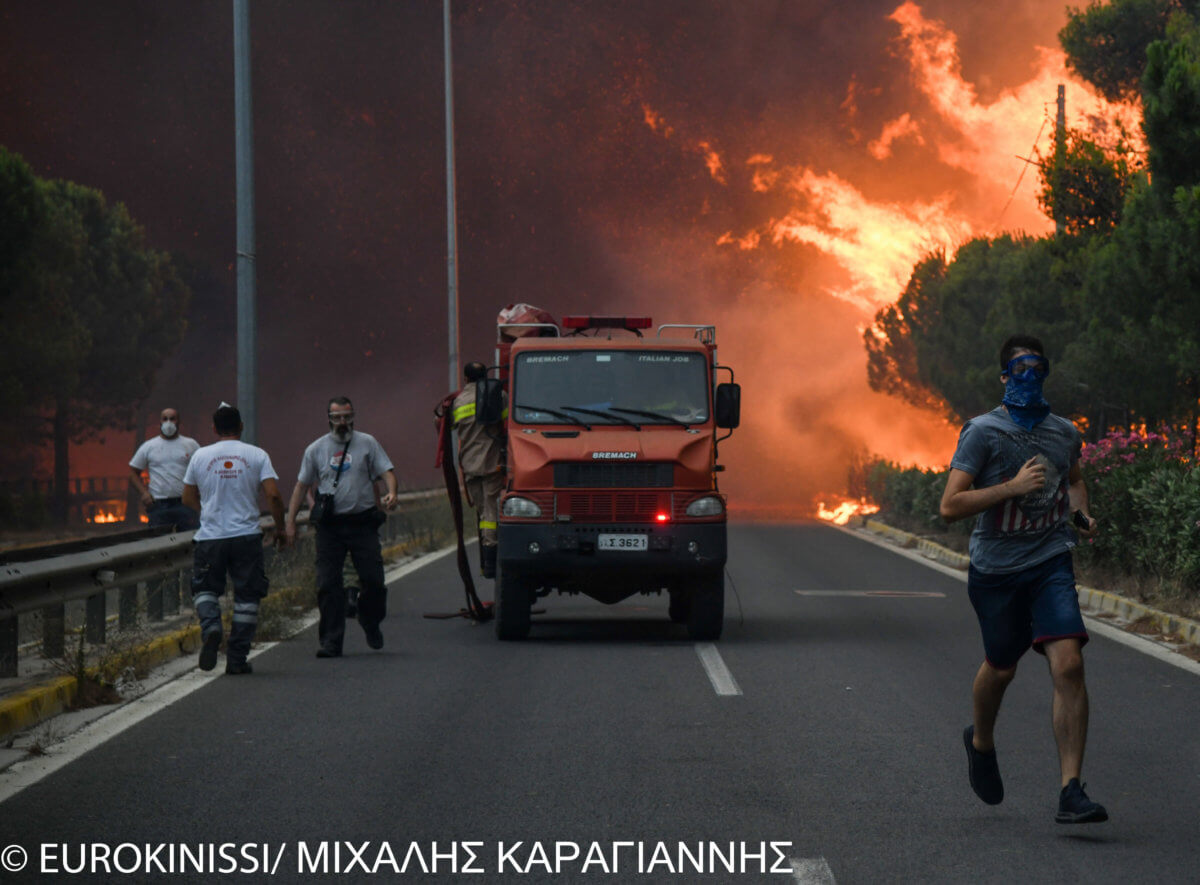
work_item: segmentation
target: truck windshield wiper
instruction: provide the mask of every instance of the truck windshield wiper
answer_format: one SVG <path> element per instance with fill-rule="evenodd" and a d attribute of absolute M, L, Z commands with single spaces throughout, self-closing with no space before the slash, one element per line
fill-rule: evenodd
<path fill-rule="evenodd" d="M 581 407 L 564 405 L 559 407 L 565 410 L 575 411 L 600 417 L 613 419 L 622 423 L 633 427 L 640 432 L 641 426 L 633 421 L 620 415 L 611 414 L 609 411 L 602 411 Z"/>
<path fill-rule="evenodd" d="M 610 411 L 617 412 L 622 412 L 636 415 L 664 420 L 686 428 L 690 428 L 690 424 L 674 417 L 663 413 L 619 407 L 609 407 Z"/>
<path fill-rule="evenodd" d="M 572 415 L 546 407 L 540 406 L 535 407 L 527 405 L 517 404 L 514 408 L 535 412 L 543 412 L 566 420 L 583 427 L 587 430 L 592 430 L 590 425 Z"/>

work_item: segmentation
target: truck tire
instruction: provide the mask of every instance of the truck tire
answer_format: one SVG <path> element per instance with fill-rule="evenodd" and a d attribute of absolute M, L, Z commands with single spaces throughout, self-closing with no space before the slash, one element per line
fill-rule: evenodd
<path fill-rule="evenodd" d="M 501 640 L 521 640 L 527 637 L 530 629 L 532 596 L 528 580 L 500 564 L 496 580 L 495 619 L 496 635 Z"/>
<path fill-rule="evenodd" d="M 689 638 L 695 641 L 714 641 L 720 638 L 723 626 L 724 610 L 724 570 L 713 570 L 699 577 L 693 582 L 689 610 L 687 616 L 687 627 Z"/>

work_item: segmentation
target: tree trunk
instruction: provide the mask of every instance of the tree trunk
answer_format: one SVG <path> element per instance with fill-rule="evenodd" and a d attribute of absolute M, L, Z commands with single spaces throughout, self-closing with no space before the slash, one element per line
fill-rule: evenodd
<path fill-rule="evenodd" d="M 60 399 L 56 404 L 56 408 L 53 421 L 54 451 L 54 493 L 52 507 L 53 520 L 60 525 L 67 525 L 69 509 L 69 438 L 66 414 L 66 404 Z"/>

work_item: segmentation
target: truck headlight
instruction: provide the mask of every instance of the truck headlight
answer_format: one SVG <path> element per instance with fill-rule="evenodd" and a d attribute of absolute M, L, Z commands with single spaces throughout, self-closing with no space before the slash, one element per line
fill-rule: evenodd
<path fill-rule="evenodd" d="M 722 501 L 719 497 L 713 496 L 707 496 L 695 500 L 689 503 L 685 511 L 687 516 L 694 517 L 715 516 L 724 513 L 724 506 Z"/>
<path fill-rule="evenodd" d="M 503 516 L 521 518 L 536 518 L 542 516 L 542 511 L 539 505 L 530 499 L 517 496 L 505 498 L 502 507 Z"/>

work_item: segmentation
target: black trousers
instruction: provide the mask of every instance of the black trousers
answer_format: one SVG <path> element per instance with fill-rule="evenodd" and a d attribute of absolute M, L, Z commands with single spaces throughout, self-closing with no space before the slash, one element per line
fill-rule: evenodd
<path fill-rule="evenodd" d="M 349 518 L 336 518 L 332 523 L 318 526 L 316 532 L 316 563 L 318 590 L 319 640 L 322 647 L 340 651 L 343 645 L 346 616 L 347 595 L 343 580 L 344 557 L 349 553 L 359 578 L 361 591 L 358 598 L 358 620 L 365 630 L 374 630 L 386 616 L 386 590 L 378 526 L 374 520 Z"/>
<path fill-rule="evenodd" d="M 234 584 L 234 603 L 231 629 L 227 644 L 227 656 L 230 661 L 245 662 L 256 632 L 259 600 L 267 595 L 269 584 L 264 568 L 264 559 L 261 533 L 231 538 L 195 542 L 192 584 L 193 602 L 204 635 L 214 632 L 223 632 L 219 599 L 225 592 L 227 574 Z"/>
<path fill-rule="evenodd" d="M 157 499 L 147 507 L 148 525 L 153 526 L 173 525 L 178 531 L 185 531 L 199 528 L 199 513 L 183 505 L 180 498 Z"/>

